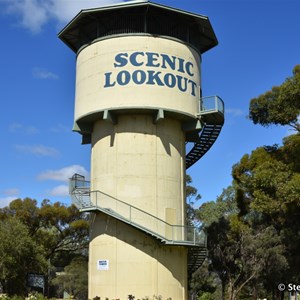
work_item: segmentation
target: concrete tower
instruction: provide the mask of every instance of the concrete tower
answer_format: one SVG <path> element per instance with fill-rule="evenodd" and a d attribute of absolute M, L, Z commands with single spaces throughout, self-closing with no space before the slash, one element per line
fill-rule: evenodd
<path fill-rule="evenodd" d="M 185 190 L 185 170 L 202 157 L 216 140 L 224 121 L 224 109 L 222 100 L 217 97 L 203 99 L 201 93 L 201 77 L 200 66 L 202 53 L 217 45 L 217 40 L 207 17 L 186 12 L 146 1 L 134 1 L 112 6 L 83 10 L 59 33 L 59 37 L 77 54 L 75 116 L 74 130 L 82 134 L 82 144 L 91 143 L 91 178 L 90 183 L 76 173 L 71 180 L 70 191 L 73 201 L 80 210 L 93 212 L 90 233 L 89 262 L 89 299 L 99 296 L 103 299 L 128 299 L 129 294 L 138 299 L 160 295 L 165 299 L 179 300 L 188 298 L 188 278 L 202 263 L 206 254 L 206 238 L 200 229 L 186 225 Z M 186 155 L 186 143 L 193 144 L 190 151 Z"/>

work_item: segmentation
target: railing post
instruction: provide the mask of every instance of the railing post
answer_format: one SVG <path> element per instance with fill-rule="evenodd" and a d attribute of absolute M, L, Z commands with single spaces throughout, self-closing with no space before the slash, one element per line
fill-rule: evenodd
<path fill-rule="evenodd" d="M 196 227 L 194 227 L 194 245 L 196 242 Z"/>
<path fill-rule="evenodd" d="M 215 100 L 215 110 L 218 111 L 218 99 L 216 95 L 214 96 Z"/>
<path fill-rule="evenodd" d="M 174 226 L 172 225 L 171 224 L 172 228 L 172 241 L 174 241 Z"/>

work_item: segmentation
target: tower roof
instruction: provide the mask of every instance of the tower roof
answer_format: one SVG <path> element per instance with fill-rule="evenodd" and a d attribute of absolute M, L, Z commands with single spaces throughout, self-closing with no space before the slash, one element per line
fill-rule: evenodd
<path fill-rule="evenodd" d="M 208 17 L 173 8 L 148 1 L 139 0 L 133 1 L 91 9 L 85 9 L 80 11 L 61 31 L 58 35 L 60 39 L 70 47 L 76 53 L 81 47 L 90 43 L 95 39 L 113 35 L 136 34 L 149 34 L 155 36 L 166 36 L 178 39 L 191 44 L 202 53 L 216 46 L 218 42 Z"/>

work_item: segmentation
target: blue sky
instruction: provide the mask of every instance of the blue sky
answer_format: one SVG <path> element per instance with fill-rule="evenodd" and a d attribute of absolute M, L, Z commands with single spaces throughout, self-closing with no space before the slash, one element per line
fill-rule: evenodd
<path fill-rule="evenodd" d="M 57 34 L 64 25 L 83 8 L 97 7 L 117 1 L 88 0 L 0 0 L 1 65 L 0 72 L 0 86 L 1 108 L 0 112 L 1 146 L 0 164 L 1 168 L 0 189 L 0 207 L 7 205 L 12 199 L 29 197 L 41 201 L 46 198 L 53 202 L 58 201 L 69 204 L 67 180 L 75 172 L 88 176 L 90 165 L 90 145 L 81 145 L 81 135 L 72 132 L 75 78 L 75 54 L 57 38 Z M 187 171 L 193 177 L 193 182 L 202 196 L 201 202 L 213 200 L 231 183 L 231 168 L 245 153 L 249 153 L 259 146 L 280 143 L 283 137 L 291 133 L 288 127 L 275 127 L 265 128 L 251 123 L 247 118 L 249 100 L 282 83 L 292 72 L 293 67 L 300 62 L 300 25 L 299 20 L 300 2 L 296 0 L 172 0 L 159 0 L 155 2 L 208 16 L 219 41 L 219 45 L 203 55 L 202 70 L 203 96 L 218 95 L 224 100 L 226 108 L 225 125 L 218 140 L 210 151 L 195 165 Z"/>

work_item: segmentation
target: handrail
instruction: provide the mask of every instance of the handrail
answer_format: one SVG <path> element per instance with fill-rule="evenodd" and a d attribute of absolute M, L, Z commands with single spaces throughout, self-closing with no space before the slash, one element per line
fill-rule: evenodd
<path fill-rule="evenodd" d="M 219 96 L 215 95 L 211 96 L 206 96 L 201 98 L 199 104 L 199 109 L 200 115 L 213 112 L 219 112 L 224 115 L 224 102 Z"/>
<path fill-rule="evenodd" d="M 87 186 L 88 182 L 82 180 L 70 179 L 70 195 L 71 193 L 73 203 L 82 211 L 98 210 L 115 217 L 151 234 L 162 240 L 164 242 L 170 244 L 200 245 L 205 246 L 206 244 L 206 236 L 200 227 L 196 227 L 183 225 L 173 225 L 143 210 L 118 199 L 99 191 L 90 191 Z"/>

